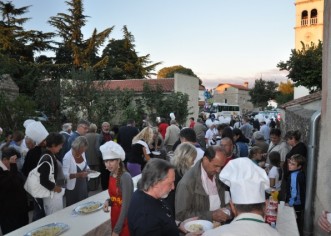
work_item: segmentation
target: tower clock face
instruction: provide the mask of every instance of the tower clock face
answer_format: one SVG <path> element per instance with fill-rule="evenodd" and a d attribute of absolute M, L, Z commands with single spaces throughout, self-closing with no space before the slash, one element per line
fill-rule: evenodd
<path fill-rule="evenodd" d="M 311 32 L 307 32 L 304 36 L 305 41 L 308 42 L 312 41 L 313 35 Z"/>

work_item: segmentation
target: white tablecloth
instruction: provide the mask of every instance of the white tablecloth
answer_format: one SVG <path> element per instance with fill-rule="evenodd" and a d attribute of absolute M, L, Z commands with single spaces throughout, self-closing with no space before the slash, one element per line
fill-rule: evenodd
<path fill-rule="evenodd" d="M 277 217 L 276 228 L 280 234 L 280 235 L 285 236 L 299 236 L 298 228 L 297 225 L 295 212 L 293 207 L 290 207 L 280 204 L 278 206 L 278 212 Z"/>
<path fill-rule="evenodd" d="M 111 229 L 110 217 L 110 213 L 105 213 L 102 209 L 98 211 L 89 214 L 83 215 L 79 215 L 73 216 L 72 211 L 79 205 L 91 201 L 98 201 L 102 203 L 109 197 L 107 190 L 92 196 L 80 202 L 56 212 L 37 221 L 31 223 L 8 234 L 8 236 L 20 236 L 25 234 L 32 230 L 47 224 L 52 223 L 64 223 L 69 225 L 69 230 L 60 235 L 63 236 L 90 235 L 99 236 L 106 235 L 110 235 Z"/>

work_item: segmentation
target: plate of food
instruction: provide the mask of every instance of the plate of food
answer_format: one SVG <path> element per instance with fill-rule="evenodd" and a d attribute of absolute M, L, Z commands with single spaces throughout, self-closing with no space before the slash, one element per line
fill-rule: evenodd
<path fill-rule="evenodd" d="M 33 230 L 24 235 L 25 236 L 57 236 L 61 234 L 69 229 L 69 227 L 67 224 L 61 223 L 52 223 L 40 227 Z"/>
<path fill-rule="evenodd" d="M 213 223 L 209 221 L 205 220 L 195 220 L 193 221 L 187 222 L 184 226 L 184 228 L 188 231 L 192 233 L 202 233 L 213 228 Z"/>
<path fill-rule="evenodd" d="M 78 206 L 74 209 L 74 212 L 78 214 L 87 214 L 100 210 L 103 206 L 104 205 L 100 202 L 96 202 L 92 201 L 90 202 L 89 202 L 82 204 Z"/>
<path fill-rule="evenodd" d="M 155 155 L 160 155 L 162 153 L 159 151 L 152 151 L 152 154 Z"/>
<path fill-rule="evenodd" d="M 99 177 L 99 176 L 101 173 L 97 171 L 90 170 L 88 174 L 88 177 L 91 178 L 95 178 Z"/>

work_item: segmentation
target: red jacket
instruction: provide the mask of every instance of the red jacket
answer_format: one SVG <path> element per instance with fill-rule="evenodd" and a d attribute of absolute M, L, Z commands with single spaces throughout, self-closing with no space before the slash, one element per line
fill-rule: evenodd
<path fill-rule="evenodd" d="M 159 126 L 159 131 L 161 134 L 163 138 L 164 140 L 165 138 L 166 130 L 169 125 L 166 123 L 160 123 Z"/>

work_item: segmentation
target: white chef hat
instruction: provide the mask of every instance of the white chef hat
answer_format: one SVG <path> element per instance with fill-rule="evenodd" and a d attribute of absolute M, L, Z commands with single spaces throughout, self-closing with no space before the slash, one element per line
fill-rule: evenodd
<path fill-rule="evenodd" d="M 102 156 L 103 160 L 121 159 L 123 162 L 125 159 L 125 153 L 122 147 L 118 144 L 112 141 L 109 141 L 104 144 L 100 146 L 100 151 L 102 152 Z"/>
<path fill-rule="evenodd" d="M 234 204 L 252 204 L 261 203 L 265 202 L 265 190 L 270 188 L 270 184 L 269 179 L 264 169 L 263 169 L 258 166 L 251 160 L 248 158 L 245 157 L 232 160 L 227 164 L 221 172 L 219 177 L 221 181 L 230 187 L 231 199 Z"/>
<path fill-rule="evenodd" d="M 36 121 L 32 119 L 28 119 L 24 121 L 23 125 L 26 129 L 27 127 L 30 123 L 36 122 Z"/>
<path fill-rule="evenodd" d="M 40 121 L 30 121 L 28 120 L 24 122 L 26 126 L 26 129 L 25 134 L 29 137 L 36 142 L 37 146 L 38 145 L 43 141 L 45 140 L 49 133 L 48 132 L 44 126 Z"/>

